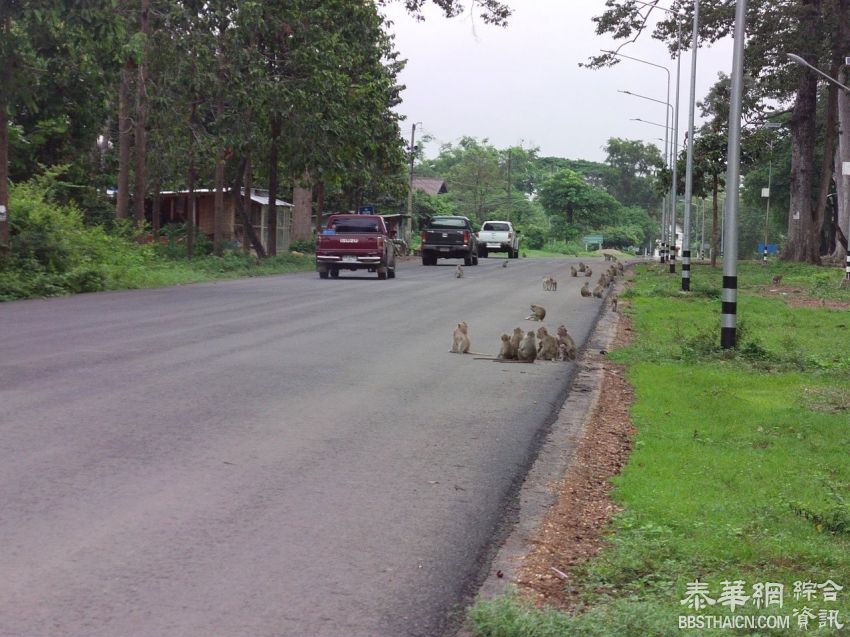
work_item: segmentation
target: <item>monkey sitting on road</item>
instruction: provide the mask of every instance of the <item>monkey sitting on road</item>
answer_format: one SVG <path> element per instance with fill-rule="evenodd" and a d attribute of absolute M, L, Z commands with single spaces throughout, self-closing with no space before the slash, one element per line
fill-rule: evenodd
<path fill-rule="evenodd" d="M 546 309 L 540 305 L 532 304 L 531 303 L 530 307 L 532 314 L 525 319 L 530 320 L 541 321 L 545 319 L 546 313 Z"/>
<path fill-rule="evenodd" d="M 519 327 L 515 327 L 510 338 L 511 354 L 511 359 L 517 359 L 517 355 L 520 343 L 523 337 L 523 330 Z"/>
<path fill-rule="evenodd" d="M 535 335 L 533 331 L 528 331 L 520 343 L 518 351 L 518 358 L 520 361 L 533 363 L 537 354 L 537 345 L 535 339 Z"/>
<path fill-rule="evenodd" d="M 603 292 L 603 287 L 601 284 L 597 284 L 594 288 L 592 292 L 593 297 L 600 298 L 602 298 Z"/>
<path fill-rule="evenodd" d="M 554 336 L 549 335 L 545 327 L 541 326 L 537 331 L 537 337 L 539 340 L 537 351 L 537 358 L 544 360 L 556 360 L 558 356 L 558 343 Z"/>
<path fill-rule="evenodd" d="M 501 267 L 503 268 L 507 268 L 508 267 L 508 263 L 507 259 L 505 260 L 504 260 Z"/>
<path fill-rule="evenodd" d="M 580 262 L 578 266 L 578 271 L 581 272 L 585 272 L 587 266 L 582 262 Z"/>
<path fill-rule="evenodd" d="M 509 360 L 515 358 L 514 352 L 511 346 L 511 337 L 507 334 L 503 333 L 501 336 L 501 341 L 502 341 L 500 349 L 498 356 L 498 359 Z"/>
<path fill-rule="evenodd" d="M 582 287 L 580 291 L 582 297 L 588 297 L 592 296 L 592 294 L 589 288 L 589 283 L 586 282 Z"/>
<path fill-rule="evenodd" d="M 465 321 L 457 324 L 455 330 L 453 331 L 451 353 L 469 353 L 470 341 L 468 334 L 468 326 Z"/>
<path fill-rule="evenodd" d="M 463 267 L 459 263 L 456 267 L 456 271 L 455 274 L 456 278 L 463 278 L 464 274 Z"/>
<path fill-rule="evenodd" d="M 592 269 L 588 266 L 585 271 L 585 276 L 589 278 L 590 277 L 592 276 Z"/>
<path fill-rule="evenodd" d="M 569 334 L 565 326 L 563 324 L 557 328 L 558 340 L 558 350 L 561 360 L 575 360 L 577 353 L 577 348 L 575 342 Z"/>
<path fill-rule="evenodd" d="M 577 277 L 578 271 L 576 267 L 574 266 L 570 266 L 570 270 L 572 278 L 573 277 Z"/>

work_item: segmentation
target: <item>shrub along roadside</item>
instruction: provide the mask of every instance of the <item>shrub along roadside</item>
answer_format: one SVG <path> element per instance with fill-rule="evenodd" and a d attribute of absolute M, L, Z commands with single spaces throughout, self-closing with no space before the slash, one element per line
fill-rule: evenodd
<path fill-rule="evenodd" d="M 819 297 L 850 301 L 850 293 L 838 287 L 842 272 L 799 265 L 768 267 L 741 263 L 739 313 L 743 323 L 737 352 L 725 352 L 718 347 L 720 302 L 711 291 L 720 288 L 721 271 L 696 267 L 693 281 L 705 293 L 685 295 L 679 291 L 680 279 L 663 273 L 659 267 L 641 267 L 634 287 L 624 297 L 630 300 L 636 338 L 630 346 L 614 353 L 613 358 L 624 364 L 637 396 L 631 415 L 639 432 L 629 464 L 615 481 L 614 497 L 624 510 L 612 523 L 609 547 L 576 572 L 585 607 L 573 615 L 534 609 L 516 595 L 476 604 L 469 616 L 477 634 L 488 637 L 594 635 L 843 635 L 850 623 L 850 374 L 850 310 L 789 306 L 787 298 Z M 785 616 L 791 628 L 773 627 L 706 630 L 679 628 L 679 617 L 701 615 L 687 604 L 687 588 L 699 579 L 715 603 L 701 612 L 713 615 Z M 757 608 L 753 597 L 731 611 L 720 595 L 740 580 L 744 596 L 752 596 L 755 584 L 783 584 L 783 605 Z M 795 290 L 771 292 L 770 279 L 780 272 Z M 844 587 L 831 602 L 817 586 L 830 582 Z M 810 582 L 815 587 L 812 596 L 793 591 Z M 808 618 L 808 631 L 797 629 Z"/>
<path fill-rule="evenodd" d="M 310 256 L 284 255 L 261 261 L 243 254 L 231 253 L 221 257 L 205 256 L 190 260 L 184 259 L 185 250 L 149 244 L 140 246 L 132 238 L 132 229 L 126 224 L 116 224 L 108 231 L 100 225 L 86 225 L 81 212 L 71 205 L 57 204 L 49 199 L 50 188 L 38 180 L 14 186 L 10 193 L 10 235 L 11 249 L 8 255 L 0 260 L 0 301 L 104 290 L 152 287 L 313 269 L 314 263 Z"/>

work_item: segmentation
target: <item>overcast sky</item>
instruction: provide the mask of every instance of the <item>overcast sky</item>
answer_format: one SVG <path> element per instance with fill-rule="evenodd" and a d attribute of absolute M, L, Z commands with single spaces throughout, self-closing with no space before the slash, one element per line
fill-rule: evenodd
<path fill-rule="evenodd" d="M 664 70 L 626 59 L 611 69 L 591 70 L 577 66 L 602 49 L 617 48 L 612 39 L 596 37 L 591 19 L 605 8 L 603 0 L 506 0 L 514 11 L 507 28 L 488 26 L 476 15 L 465 14 L 449 21 L 429 7 L 424 23 L 409 17 L 400 4 L 391 4 L 384 13 L 392 20 L 396 49 L 409 61 L 399 80 L 406 85 L 398 111 L 407 117 L 401 128 L 409 138 L 411 122 L 417 122 L 417 139 L 421 130 L 436 138 L 426 151 L 429 158 L 437 155 L 440 143 L 454 143 L 463 135 L 487 139 L 499 149 L 514 145 L 539 146 L 541 155 L 601 161 L 606 157 L 603 148 L 609 137 L 637 139 L 663 146 L 664 127 L 629 120 L 636 118 L 663 124 L 667 106 L 616 92 L 623 89 L 664 101 L 668 88 Z M 732 42 L 725 42 L 699 50 L 696 92 L 698 102 L 716 80 L 718 72 L 731 73 Z M 670 102 L 674 101 L 676 66 L 663 45 L 645 33 L 637 43 L 625 46 L 621 52 L 669 67 L 672 77 Z M 680 144 L 687 129 L 688 102 L 691 60 L 689 52 L 682 56 L 679 132 Z"/>

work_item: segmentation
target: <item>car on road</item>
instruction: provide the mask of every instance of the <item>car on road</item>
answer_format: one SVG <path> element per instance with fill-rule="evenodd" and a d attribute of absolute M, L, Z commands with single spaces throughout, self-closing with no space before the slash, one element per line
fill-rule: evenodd
<path fill-rule="evenodd" d="M 393 240 L 383 218 L 378 215 L 346 214 L 336 214 L 329 216 L 326 227 L 318 236 L 316 246 L 316 268 L 321 279 L 337 278 L 341 270 L 365 270 L 376 273 L 379 279 L 395 278 L 395 248 Z"/>
<path fill-rule="evenodd" d="M 436 265 L 438 259 L 445 258 L 463 258 L 465 266 L 478 265 L 478 241 L 472 223 L 467 217 L 459 216 L 436 216 L 429 219 L 421 233 L 421 257 L 423 265 Z"/>
<path fill-rule="evenodd" d="M 513 227 L 511 222 L 491 220 L 484 222 L 480 230 L 477 234 L 479 249 L 479 256 L 486 258 L 491 252 L 506 252 L 509 258 L 514 259 L 518 257 L 519 251 L 519 240 L 518 233 Z"/>

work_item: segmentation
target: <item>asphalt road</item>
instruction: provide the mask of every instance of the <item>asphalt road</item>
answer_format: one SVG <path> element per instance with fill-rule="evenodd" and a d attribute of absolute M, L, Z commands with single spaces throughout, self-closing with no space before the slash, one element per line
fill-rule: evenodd
<path fill-rule="evenodd" d="M 506 269 L 495 255 L 454 278 L 455 260 L 427 268 L 414 261 L 400 264 L 395 281 L 344 273 L 338 280 L 320 280 L 316 273 L 0 304 L 0 636 L 148 637 L 354 637 L 439 636 L 451 629 L 488 556 L 494 537 L 510 516 L 509 503 L 564 392 L 574 366 L 570 363 L 506 364 L 447 353 L 456 321 L 468 321 L 474 351 L 496 354 L 502 332 L 539 326 L 524 319 L 535 301 L 548 308 L 547 328 L 565 323 L 580 344 L 587 337 L 602 301 L 579 297 L 580 279 L 569 278 L 569 260 L 512 259 Z M 550 273 L 559 279 L 558 293 L 542 292 L 541 278 Z"/>

